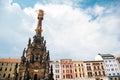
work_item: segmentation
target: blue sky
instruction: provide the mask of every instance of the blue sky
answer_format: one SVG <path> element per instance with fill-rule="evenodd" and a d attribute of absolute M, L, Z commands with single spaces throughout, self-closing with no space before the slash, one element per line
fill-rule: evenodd
<path fill-rule="evenodd" d="M 39 9 L 43 9 L 45 12 L 45 16 L 43 22 L 43 35 L 47 41 L 47 49 L 50 50 L 50 55 L 51 59 L 71 58 L 75 60 L 93 60 L 95 56 L 99 53 L 109 53 L 115 55 L 119 55 L 120 53 L 120 25 L 119 27 L 120 19 L 119 0 L 1 0 L 0 3 L 0 34 L 0 58 L 9 57 L 20 58 L 22 54 L 24 47 L 27 47 L 27 43 L 30 36 L 32 38 L 35 34 L 34 28 L 35 30 L 37 23 L 37 12 L 35 12 Z"/>

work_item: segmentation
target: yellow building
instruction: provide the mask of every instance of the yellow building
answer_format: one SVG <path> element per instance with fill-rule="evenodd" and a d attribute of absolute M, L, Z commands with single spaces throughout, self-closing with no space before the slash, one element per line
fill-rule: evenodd
<path fill-rule="evenodd" d="M 75 80 L 78 80 L 76 79 L 80 80 L 81 78 L 81 80 L 85 77 L 85 73 L 84 64 L 83 66 L 84 62 L 82 61 L 73 61 L 74 76 Z"/>
<path fill-rule="evenodd" d="M 20 61 L 20 59 L 7 58 L 4 58 L 0 59 L 0 80 L 12 80 L 12 79 L 14 75 L 14 69 L 16 64 L 19 65 Z"/>

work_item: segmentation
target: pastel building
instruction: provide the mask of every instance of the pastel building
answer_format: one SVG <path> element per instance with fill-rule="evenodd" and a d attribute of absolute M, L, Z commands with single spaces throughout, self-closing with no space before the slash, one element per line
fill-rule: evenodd
<path fill-rule="evenodd" d="M 61 67 L 60 60 L 54 60 L 50 62 L 50 65 L 54 66 L 53 67 L 53 72 L 54 76 L 53 74 L 54 80 L 62 80 L 61 77 Z"/>
<path fill-rule="evenodd" d="M 73 68 L 73 64 L 72 59 L 62 59 L 60 60 L 61 66 L 61 74 L 62 80 L 74 80 L 74 75 Z"/>
<path fill-rule="evenodd" d="M 104 62 L 104 64 L 105 70 L 109 79 L 110 80 L 120 80 L 120 71 L 117 61 L 113 55 L 109 54 L 99 54 L 94 58 L 97 60 L 103 60 Z"/>
<path fill-rule="evenodd" d="M 1 59 L 0 60 L 0 80 L 12 80 L 14 76 L 14 70 L 16 65 L 19 65 L 20 61 L 20 59 L 7 58 L 3 58 Z M 18 70 L 18 69 L 17 68 L 17 70 Z"/>
<path fill-rule="evenodd" d="M 85 78 L 85 73 L 84 62 L 82 61 L 73 61 L 73 66 L 74 76 L 74 80 L 84 80 Z"/>
<path fill-rule="evenodd" d="M 103 64 L 103 61 L 84 61 L 85 73 L 85 79 L 83 80 L 108 80 L 108 76 L 107 78 L 105 71 Z"/>

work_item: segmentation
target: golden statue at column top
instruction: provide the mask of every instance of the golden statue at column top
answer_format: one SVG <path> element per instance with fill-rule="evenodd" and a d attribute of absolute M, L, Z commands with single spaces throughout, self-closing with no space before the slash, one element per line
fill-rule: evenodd
<path fill-rule="evenodd" d="M 44 11 L 40 9 L 38 11 L 38 19 L 43 19 L 44 13 Z"/>
<path fill-rule="evenodd" d="M 38 34 L 39 33 L 42 32 L 42 22 L 44 15 L 44 11 L 40 9 L 36 12 L 38 12 L 38 16 L 37 19 L 38 17 L 38 22 L 36 30 Z"/>

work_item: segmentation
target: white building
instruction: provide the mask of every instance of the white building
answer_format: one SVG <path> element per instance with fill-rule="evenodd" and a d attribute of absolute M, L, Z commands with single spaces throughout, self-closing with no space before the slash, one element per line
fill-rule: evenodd
<path fill-rule="evenodd" d="M 105 72 L 106 70 L 107 75 L 110 80 L 120 80 L 120 72 L 119 67 L 116 60 L 114 56 L 110 54 L 99 54 L 94 58 L 97 60 L 103 60 L 104 62 Z"/>
<path fill-rule="evenodd" d="M 53 68 L 54 80 L 62 80 L 61 77 L 61 69 L 60 60 L 53 60 L 55 61 L 51 61 L 50 64 L 51 66 L 52 64 Z"/>

